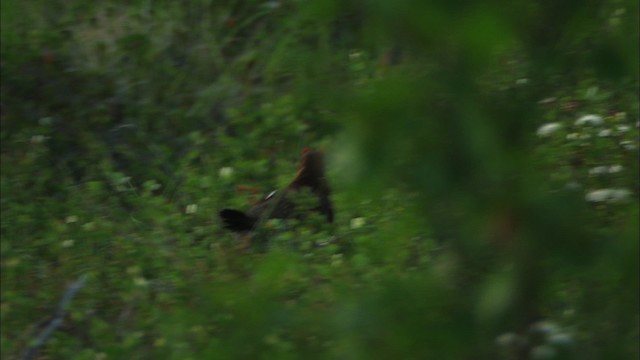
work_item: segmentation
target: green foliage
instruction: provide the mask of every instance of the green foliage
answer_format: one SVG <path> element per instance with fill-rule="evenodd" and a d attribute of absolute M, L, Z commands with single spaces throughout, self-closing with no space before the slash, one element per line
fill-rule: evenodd
<path fill-rule="evenodd" d="M 38 351 L 50 359 L 161 358 L 192 359 L 212 358 L 479 359 L 629 359 L 638 357 L 638 188 L 638 65 L 637 2 L 624 0 L 483 2 L 437 1 L 221 1 L 161 2 L 2 1 L 0 120 L 1 178 L 1 358 L 19 359 L 53 317 L 67 286 L 82 274 L 88 279 L 66 310 L 63 323 Z M 318 213 L 267 222 L 249 238 L 224 231 L 215 214 L 224 207 L 241 209 L 292 180 L 301 149 L 307 146 L 324 148 L 337 221 L 327 225 Z M 308 193 L 294 200 L 303 214 L 317 205 Z"/>

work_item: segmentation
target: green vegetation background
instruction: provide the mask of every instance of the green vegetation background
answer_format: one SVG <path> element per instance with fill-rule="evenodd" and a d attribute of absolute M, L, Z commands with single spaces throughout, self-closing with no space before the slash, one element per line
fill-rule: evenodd
<path fill-rule="evenodd" d="M 63 324 L 42 344 L 37 359 L 634 359 L 638 357 L 638 2 L 633 0 L 583 1 L 366 1 L 106 1 L 2 1 L 1 48 L 1 354 L 3 359 L 20 359 L 51 320 L 68 286 L 84 274 L 86 282 L 67 307 Z M 302 147 L 321 147 L 325 150 L 337 219 L 331 227 L 312 217 L 302 225 L 270 221 L 262 232 L 267 245 L 240 251 L 237 238 L 222 229 L 215 215 L 223 207 L 245 208 L 257 195 L 237 190 L 239 185 L 265 193 L 290 182 Z"/>

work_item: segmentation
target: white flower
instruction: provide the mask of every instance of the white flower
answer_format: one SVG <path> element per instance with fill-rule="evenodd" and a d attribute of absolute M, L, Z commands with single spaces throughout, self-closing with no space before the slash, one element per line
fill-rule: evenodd
<path fill-rule="evenodd" d="M 40 144 L 44 142 L 44 141 L 48 139 L 48 137 L 41 135 L 35 135 L 31 137 L 30 142 L 33 144 Z"/>
<path fill-rule="evenodd" d="M 631 192 L 627 189 L 615 188 L 608 188 L 604 189 L 600 189 L 592 191 L 586 194 L 585 199 L 590 202 L 619 202 L 624 200 L 630 196 Z"/>
<path fill-rule="evenodd" d="M 553 345 L 560 346 L 564 347 L 569 346 L 573 343 L 573 339 L 571 335 L 566 333 L 556 333 L 558 334 L 554 334 L 549 337 L 548 342 Z"/>
<path fill-rule="evenodd" d="M 598 134 L 598 136 L 602 137 L 606 137 L 610 136 L 612 132 L 611 131 L 610 129 L 602 129 Z"/>
<path fill-rule="evenodd" d="M 625 113 L 627 112 L 616 112 L 618 113 L 614 113 L 616 114 L 614 115 L 616 119 L 620 120 L 624 120 L 625 119 L 627 114 Z"/>
<path fill-rule="evenodd" d="M 350 60 L 354 61 L 359 59 L 362 55 L 362 53 L 360 51 L 354 50 L 350 52 L 349 55 Z"/>
<path fill-rule="evenodd" d="M 590 192 L 586 194 L 585 198 L 587 201 L 594 202 L 601 202 L 605 201 L 609 198 L 610 194 L 610 189 L 602 189 L 598 190 L 595 190 Z"/>
<path fill-rule="evenodd" d="M 352 229 L 356 229 L 360 228 L 365 225 L 366 221 L 367 220 L 363 217 L 359 217 L 351 219 L 350 224 L 350 228 Z"/>
<path fill-rule="evenodd" d="M 495 341 L 498 346 L 503 347 L 511 347 L 517 345 L 519 345 L 522 341 L 522 339 L 517 334 L 513 333 L 503 333 L 497 337 Z"/>
<path fill-rule="evenodd" d="M 531 325 L 530 331 L 533 333 L 538 334 L 542 334 L 546 336 L 553 334 L 558 332 L 558 326 L 554 323 L 550 321 L 544 320 L 542 320 Z"/>
<path fill-rule="evenodd" d="M 575 123 L 575 125 L 579 126 L 588 125 L 599 125 L 603 123 L 603 119 L 601 116 L 589 114 L 590 115 L 585 115 L 579 118 Z"/>
<path fill-rule="evenodd" d="M 580 139 L 584 140 L 592 138 L 591 137 L 591 135 L 589 134 L 581 134 L 580 137 Z"/>
<path fill-rule="evenodd" d="M 185 213 L 188 214 L 193 214 L 197 212 L 198 206 L 197 204 L 190 204 L 186 206 Z"/>
<path fill-rule="evenodd" d="M 630 130 L 629 126 L 625 125 L 618 125 L 616 129 L 617 129 L 618 132 L 626 132 Z"/>
<path fill-rule="evenodd" d="M 632 150 L 636 149 L 636 146 L 631 142 L 633 141 L 624 140 L 626 141 L 621 141 L 620 144 L 622 146 L 627 150 Z"/>
<path fill-rule="evenodd" d="M 74 240 L 70 239 L 66 240 L 64 240 L 61 244 L 62 247 L 64 248 L 68 248 L 74 245 Z"/>
<path fill-rule="evenodd" d="M 229 167 L 221 167 L 219 171 L 219 176 L 222 178 L 228 178 L 232 176 L 234 172 L 233 168 Z"/>
<path fill-rule="evenodd" d="M 609 173 L 616 173 L 620 172 L 624 169 L 622 165 L 616 164 L 615 165 L 611 165 L 608 170 Z"/>
<path fill-rule="evenodd" d="M 548 123 L 543 125 L 538 128 L 536 134 L 540 137 L 545 137 L 549 136 L 557 131 L 562 128 L 562 124 L 558 123 L 559 122 L 555 122 L 553 123 Z"/>
<path fill-rule="evenodd" d="M 570 133 L 566 135 L 566 139 L 569 140 L 577 140 L 579 138 L 579 134 L 574 132 L 575 133 Z"/>
<path fill-rule="evenodd" d="M 616 164 L 609 166 L 600 166 L 594 167 L 589 170 L 589 175 L 595 176 L 596 175 L 600 175 L 604 174 L 609 173 L 611 174 L 620 172 L 624 169 L 622 165 Z"/>
<path fill-rule="evenodd" d="M 609 167 L 607 166 L 596 166 L 598 167 L 594 167 L 589 170 L 589 175 L 593 175 L 592 176 L 604 174 L 609 172 Z"/>
<path fill-rule="evenodd" d="M 65 218 L 65 223 L 74 223 L 78 221 L 78 217 L 74 215 L 70 215 Z"/>
<path fill-rule="evenodd" d="M 558 99 L 554 97 L 550 97 L 548 98 L 543 99 L 539 101 L 538 100 L 538 104 L 544 105 L 545 104 L 549 104 L 554 102 Z"/>
<path fill-rule="evenodd" d="M 136 286 L 144 287 L 148 285 L 148 280 L 143 277 L 135 277 L 133 281 Z"/>
<path fill-rule="evenodd" d="M 626 199 L 631 195 L 631 191 L 630 191 L 626 189 L 612 189 L 612 192 L 610 201 L 613 202 L 617 202 L 622 201 Z"/>
<path fill-rule="evenodd" d="M 517 79 L 516 81 L 516 85 L 526 85 L 529 81 L 529 79 L 525 78 L 520 78 L 522 79 Z"/>

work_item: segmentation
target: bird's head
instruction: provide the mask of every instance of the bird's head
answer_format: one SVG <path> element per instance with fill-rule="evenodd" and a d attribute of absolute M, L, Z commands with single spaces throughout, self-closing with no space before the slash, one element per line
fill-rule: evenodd
<path fill-rule="evenodd" d="M 305 147 L 302 152 L 301 160 L 300 160 L 298 172 L 298 176 L 304 176 L 317 177 L 319 178 L 324 177 L 324 156 L 322 151 L 313 149 L 308 147 Z"/>

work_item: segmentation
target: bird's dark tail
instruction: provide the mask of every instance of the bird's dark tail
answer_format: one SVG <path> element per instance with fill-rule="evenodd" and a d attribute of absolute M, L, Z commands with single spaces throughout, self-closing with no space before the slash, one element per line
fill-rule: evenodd
<path fill-rule="evenodd" d="M 243 212 L 238 210 L 230 209 L 224 209 L 218 213 L 223 222 L 225 228 L 234 231 L 239 232 L 244 231 L 248 231 L 252 230 L 255 225 L 256 220 Z"/>

